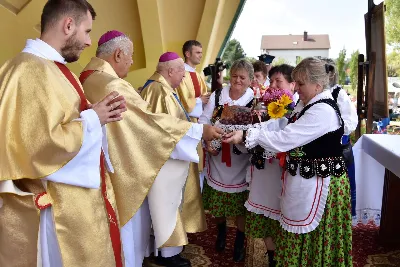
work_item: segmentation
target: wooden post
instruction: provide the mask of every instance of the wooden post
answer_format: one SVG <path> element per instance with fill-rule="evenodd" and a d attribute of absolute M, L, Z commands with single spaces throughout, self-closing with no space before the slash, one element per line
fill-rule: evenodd
<path fill-rule="evenodd" d="M 383 194 L 382 203 L 381 218 L 379 234 L 379 240 L 382 245 L 387 246 L 398 246 L 400 243 L 400 232 L 398 231 L 398 227 L 400 224 L 400 205 L 398 205 L 398 197 L 400 193 L 400 179 L 393 173 L 386 169 L 385 172 Z"/>
<path fill-rule="evenodd" d="M 373 106 L 375 98 L 374 92 L 375 90 L 374 86 L 375 78 L 376 54 L 375 51 L 370 53 L 368 68 L 368 80 L 367 89 L 368 95 L 367 93 L 368 98 L 366 100 L 367 122 L 366 120 L 366 131 L 367 135 L 372 133 L 373 119 Z"/>
<path fill-rule="evenodd" d="M 364 101 L 364 56 L 363 54 L 359 54 L 358 59 L 358 75 L 357 96 L 357 106 L 358 124 L 355 133 L 356 142 L 362 135 L 361 126 L 362 122 L 365 118 Z"/>

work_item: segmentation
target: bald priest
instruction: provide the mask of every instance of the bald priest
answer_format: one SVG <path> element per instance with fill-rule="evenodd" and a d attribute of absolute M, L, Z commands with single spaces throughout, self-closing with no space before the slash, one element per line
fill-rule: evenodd
<path fill-rule="evenodd" d="M 115 123 L 107 128 L 108 149 L 115 172 L 110 174 L 112 183 L 115 193 L 118 212 L 121 226 L 121 235 L 125 259 L 125 267 L 141 267 L 150 239 L 151 224 L 156 225 L 157 247 L 169 246 L 167 242 L 176 227 L 177 213 L 179 207 L 183 185 L 170 180 L 165 180 L 165 176 L 176 171 L 176 166 L 192 161 L 198 161 L 196 147 L 202 137 L 207 140 L 221 137 L 221 132 L 216 128 L 204 126 L 186 121 L 167 114 L 155 114 L 149 111 L 148 103 L 142 99 L 129 82 L 123 80 L 127 75 L 132 64 L 133 48 L 132 40 L 120 31 L 113 30 L 106 33 L 99 40 L 96 54 L 82 72 L 80 78 L 85 94 L 90 101 L 96 101 L 114 90 L 125 96 L 127 110 L 122 123 Z M 172 255 L 169 260 L 172 266 L 177 266 L 178 256 Z M 178 238 L 178 242 L 183 241 L 182 245 L 187 243 L 186 233 L 182 232 L 182 239 Z M 163 227 L 158 227 L 159 223 L 163 221 Z"/>

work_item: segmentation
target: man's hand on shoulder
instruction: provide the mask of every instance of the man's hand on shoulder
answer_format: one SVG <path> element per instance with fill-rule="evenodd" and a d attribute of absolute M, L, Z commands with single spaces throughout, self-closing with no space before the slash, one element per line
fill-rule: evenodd
<path fill-rule="evenodd" d="M 119 96 L 119 92 L 113 92 L 108 95 L 101 101 L 90 106 L 97 114 L 99 118 L 100 122 L 102 126 L 108 123 L 122 120 L 122 118 L 121 114 L 127 110 L 125 103 L 125 100 L 123 96 Z"/>

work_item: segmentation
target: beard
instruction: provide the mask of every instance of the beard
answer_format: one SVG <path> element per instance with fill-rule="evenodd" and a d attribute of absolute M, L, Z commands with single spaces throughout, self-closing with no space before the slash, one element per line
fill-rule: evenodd
<path fill-rule="evenodd" d="M 64 58 L 66 62 L 71 63 L 77 61 L 79 58 L 81 53 L 86 46 L 80 42 L 79 41 L 76 37 L 76 33 L 74 33 L 66 42 L 64 46 L 61 49 L 61 54 Z"/>

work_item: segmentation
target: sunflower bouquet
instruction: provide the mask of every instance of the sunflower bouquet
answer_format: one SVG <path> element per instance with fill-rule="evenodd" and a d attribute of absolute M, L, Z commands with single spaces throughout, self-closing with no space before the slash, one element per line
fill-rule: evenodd
<path fill-rule="evenodd" d="M 263 95 L 262 100 L 267 108 L 268 117 L 272 119 L 277 119 L 281 118 L 285 116 L 289 116 L 291 112 L 294 108 L 295 104 L 293 100 L 293 96 L 290 91 L 286 90 L 272 88 L 268 88 Z"/>
<path fill-rule="evenodd" d="M 257 87 L 257 92 L 254 99 L 252 107 L 232 106 L 225 105 L 223 110 L 220 116 L 217 116 L 218 110 L 214 111 L 213 117 L 218 117 L 213 123 L 216 126 L 222 129 L 227 133 L 237 130 L 247 130 L 256 127 L 261 127 L 261 123 L 268 121 L 271 119 L 279 119 L 289 115 L 294 108 L 295 104 L 293 101 L 293 97 L 290 91 L 272 88 L 267 88 L 262 96 Z M 249 152 L 253 154 L 264 154 L 264 149 L 258 145 Z M 214 140 L 210 143 L 214 149 L 218 151 L 221 147 L 221 143 L 220 140 Z"/>

